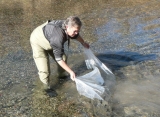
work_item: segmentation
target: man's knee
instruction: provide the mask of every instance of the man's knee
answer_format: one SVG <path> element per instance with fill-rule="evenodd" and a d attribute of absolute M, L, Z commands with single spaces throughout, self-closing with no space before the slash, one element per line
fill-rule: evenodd
<path fill-rule="evenodd" d="M 49 77 L 50 73 L 48 72 L 43 72 L 41 71 L 37 74 L 39 74 L 39 77 L 41 81 L 45 84 L 49 84 Z"/>

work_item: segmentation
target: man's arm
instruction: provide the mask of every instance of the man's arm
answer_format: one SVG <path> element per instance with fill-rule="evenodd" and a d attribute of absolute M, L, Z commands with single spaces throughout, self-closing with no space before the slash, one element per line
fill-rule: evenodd
<path fill-rule="evenodd" d="M 81 36 L 79 35 L 77 39 L 76 40 L 80 42 L 85 48 L 89 48 L 89 44 L 85 42 Z"/>
<path fill-rule="evenodd" d="M 58 61 L 57 61 L 60 66 L 64 69 L 70 74 L 70 77 L 74 82 L 75 78 L 75 74 L 66 63 L 62 60 Z"/>

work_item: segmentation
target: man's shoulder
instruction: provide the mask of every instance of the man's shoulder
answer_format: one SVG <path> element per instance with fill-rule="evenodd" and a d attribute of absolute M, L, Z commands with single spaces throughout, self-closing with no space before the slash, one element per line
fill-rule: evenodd
<path fill-rule="evenodd" d="M 55 30 L 60 30 L 58 31 L 64 32 L 62 27 L 64 20 L 51 20 L 53 21 L 48 21 L 48 24 L 47 24 L 42 28 L 46 31 L 51 31 L 51 32 Z"/>
<path fill-rule="evenodd" d="M 49 20 L 51 21 L 47 24 L 50 25 L 62 27 L 62 25 L 64 22 L 64 20 Z"/>
<path fill-rule="evenodd" d="M 53 20 L 51 21 L 46 25 L 43 27 L 43 31 L 46 38 L 58 38 L 60 39 L 65 37 L 65 32 L 63 28 L 61 26 L 63 22 L 63 20 Z M 54 37 L 53 36 L 54 34 Z"/>

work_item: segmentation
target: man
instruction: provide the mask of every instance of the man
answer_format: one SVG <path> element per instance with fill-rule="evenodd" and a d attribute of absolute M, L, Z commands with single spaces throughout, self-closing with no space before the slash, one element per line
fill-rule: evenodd
<path fill-rule="evenodd" d="M 33 53 L 33 57 L 38 70 L 39 77 L 43 84 L 47 87 L 45 90 L 47 92 L 51 90 L 49 82 L 50 69 L 49 64 L 49 56 L 47 55 L 51 55 L 56 61 L 58 65 L 58 71 L 59 77 L 63 76 L 64 72 L 67 71 L 70 75 L 70 77 L 74 82 L 75 78 L 75 74 L 73 70 L 67 65 L 66 60 L 67 59 L 65 54 L 64 51 L 64 44 L 67 40 L 68 42 L 68 47 L 69 45 L 70 39 L 75 39 L 81 43 L 85 48 L 89 48 L 89 44 L 86 43 L 82 38 L 79 33 L 81 28 L 82 24 L 79 18 L 75 16 L 71 16 L 65 20 L 58 20 L 48 21 L 45 23 L 37 27 L 32 33 L 30 37 L 30 41 Z"/>

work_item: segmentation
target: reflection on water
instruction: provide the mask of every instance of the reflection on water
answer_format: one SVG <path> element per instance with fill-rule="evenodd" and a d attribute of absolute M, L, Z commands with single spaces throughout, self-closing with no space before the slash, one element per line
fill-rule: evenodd
<path fill-rule="evenodd" d="M 128 52 L 121 51 L 117 52 L 111 52 L 100 54 L 97 55 L 98 58 L 101 58 L 99 59 L 113 70 L 115 71 L 127 66 L 139 64 L 141 62 L 152 60 L 156 60 L 157 56 L 154 54 L 146 55 L 142 55 L 138 53 L 134 52 Z"/>
<path fill-rule="evenodd" d="M 160 63 L 159 58 L 160 54 L 160 9 L 159 11 L 160 1 L 156 0 L 129 0 L 125 1 L 113 0 L 98 0 L 98 2 L 93 0 L 84 0 L 78 1 L 72 0 L 68 1 L 56 0 L 33 0 L 29 1 L 23 0 L 19 1 L 19 0 L 10 1 L 0 0 L 0 44 L 1 42 L 0 51 L 0 69 L 0 115 L 3 116 L 56 116 L 86 116 L 109 117 L 113 116 L 117 117 L 132 116 L 136 117 L 143 116 L 149 117 L 156 116 L 160 116 L 160 103 L 159 99 L 160 93 L 159 88 Z M 101 102 L 97 101 L 92 101 L 81 96 L 79 96 L 75 88 L 75 84 L 71 80 L 62 83 L 57 90 L 59 97 L 51 99 L 45 96 L 39 92 L 40 83 L 37 83 L 37 71 L 33 62 L 29 39 L 30 34 L 35 27 L 49 19 L 63 19 L 71 15 L 77 15 L 82 19 L 83 25 L 81 34 L 91 46 L 91 48 L 96 54 L 98 58 L 112 69 L 117 78 L 117 82 L 114 93 L 109 102 L 105 101 Z M 69 60 L 70 66 L 76 71 L 78 75 L 85 72 L 85 67 L 80 44 L 71 41 L 71 46 L 68 53 L 72 56 Z M 51 61 L 52 74 L 56 72 L 54 62 Z"/>

